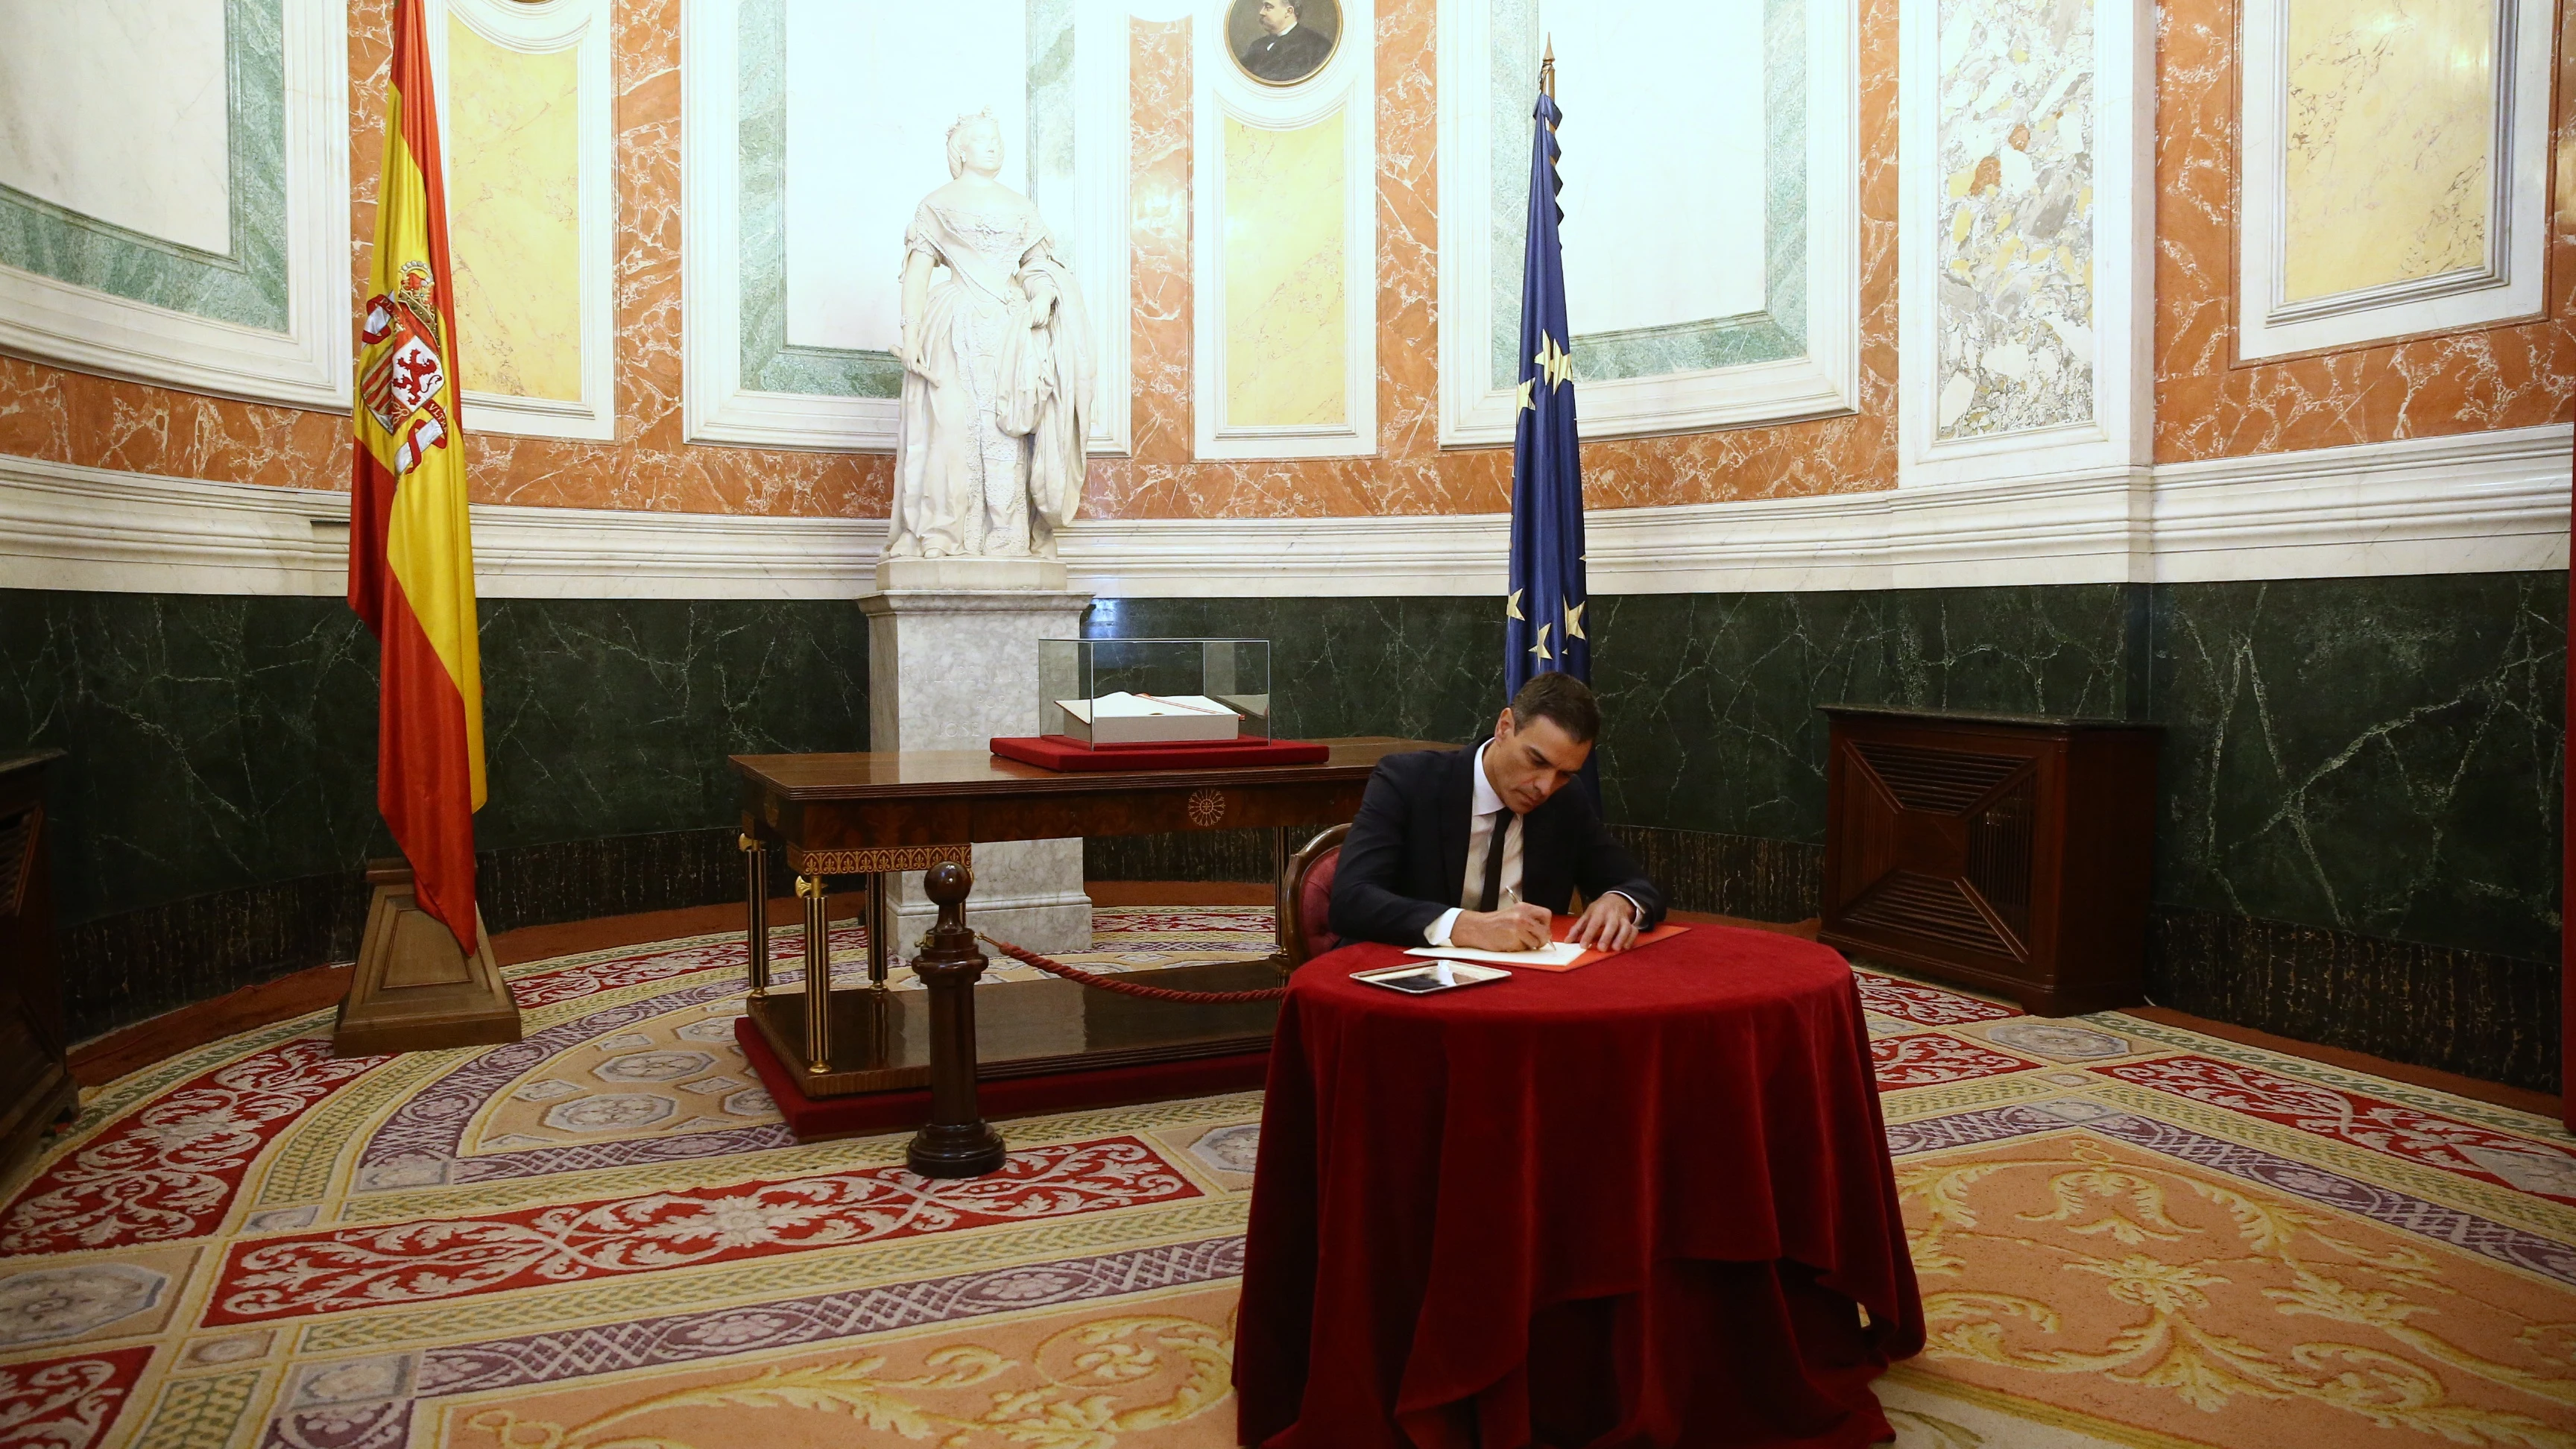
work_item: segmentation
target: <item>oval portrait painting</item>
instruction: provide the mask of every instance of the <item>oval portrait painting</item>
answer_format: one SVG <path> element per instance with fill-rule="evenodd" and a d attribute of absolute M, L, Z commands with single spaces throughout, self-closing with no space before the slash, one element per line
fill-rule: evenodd
<path fill-rule="evenodd" d="M 1229 51 L 1245 74 L 1264 84 L 1285 86 L 1301 82 L 1325 67 L 1337 48 L 1342 20 L 1337 0 L 1231 0 L 1225 31 Z"/>

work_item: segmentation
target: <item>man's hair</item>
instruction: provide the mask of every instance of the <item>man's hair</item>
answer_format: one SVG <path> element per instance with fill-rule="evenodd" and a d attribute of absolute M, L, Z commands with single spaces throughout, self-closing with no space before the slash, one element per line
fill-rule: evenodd
<path fill-rule="evenodd" d="M 1302 24 L 1302 7 L 1305 0 L 1279 0 L 1279 3 L 1297 17 Z"/>
<path fill-rule="evenodd" d="M 1511 700 L 1510 708 L 1516 728 L 1526 728 L 1538 717 L 1553 720 L 1575 743 L 1588 744 L 1596 740 L 1602 719 L 1596 697 L 1584 682 L 1562 672 L 1545 672 L 1532 677 Z"/>

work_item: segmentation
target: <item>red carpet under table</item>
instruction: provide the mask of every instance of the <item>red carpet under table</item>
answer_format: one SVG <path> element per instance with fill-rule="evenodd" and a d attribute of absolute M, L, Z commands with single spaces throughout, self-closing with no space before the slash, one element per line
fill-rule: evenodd
<path fill-rule="evenodd" d="M 1273 1041 L 1234 1371 L 1244 1444 L 1336 1449 L 1406 1446 L 1857 1445 L 1892 1436 L 1868 1384 L 1889 1360 L 1918 1352 L 1925 1336 L 1853 976 L 1831 949 L 1777 934 L 1708 927 L 1583 968 L 1416 998 L 1349 980 L 1351 972 L 1410 960 L 1389 947 L 1359 943 L 1319 957 L 1296 971 Z"/>

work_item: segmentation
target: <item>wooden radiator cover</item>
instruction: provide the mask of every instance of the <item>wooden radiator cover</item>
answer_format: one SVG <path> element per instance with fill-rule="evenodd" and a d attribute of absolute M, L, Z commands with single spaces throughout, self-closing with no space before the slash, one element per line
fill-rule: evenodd
<path fill-rule="evenodd" d="M 2151 860 L 2157 728 L 2115 721 L 1829 707 L 1828 812 L 1822 940 L 1859 956 L 2013 997 L 2035 1014 L 2070 1015 L 2139 1001 Z"/>

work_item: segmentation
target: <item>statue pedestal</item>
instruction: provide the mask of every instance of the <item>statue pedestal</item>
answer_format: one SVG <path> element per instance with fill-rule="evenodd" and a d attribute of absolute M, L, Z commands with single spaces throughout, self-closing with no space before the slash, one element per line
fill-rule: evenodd
<path fill-rule="evenodd" d="M 1037 733 L 1038 639 L 1077 637 L 1090 595 L 1064 591 L 1064 567 L 1054 559 L 885 559 L 877 571 L 878 591 L 857 601 L 870 620 L 870 748 L 877 751 L 984 750 L 990 738 Z M 1076 839 L 975 844 L 972 893 L 967 902 L 969 926 L 1046 955 L 1088 949 L 1091 943 L 1091 906 L 1083 887 L 1083 842 Z M 937 914 L 917 872 L 898 878 L 894 954 L 909 958 Z"/>

